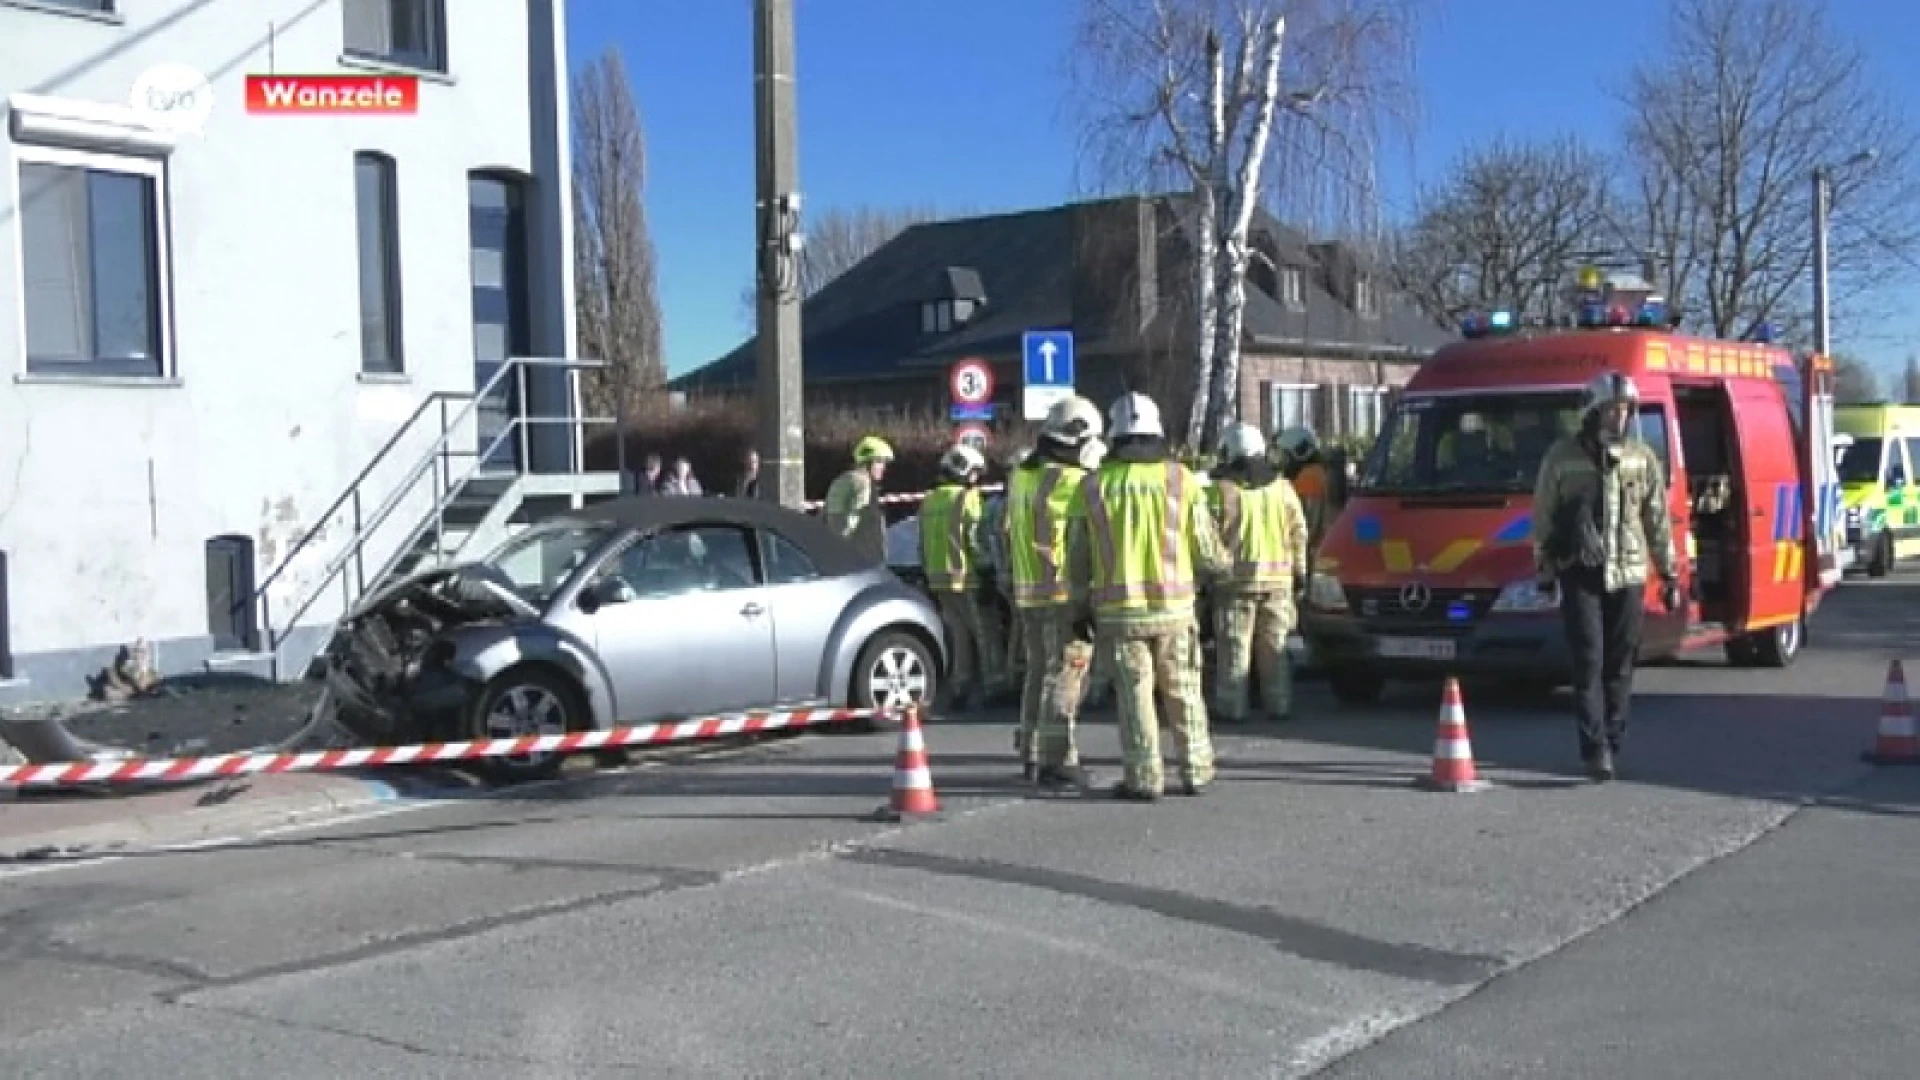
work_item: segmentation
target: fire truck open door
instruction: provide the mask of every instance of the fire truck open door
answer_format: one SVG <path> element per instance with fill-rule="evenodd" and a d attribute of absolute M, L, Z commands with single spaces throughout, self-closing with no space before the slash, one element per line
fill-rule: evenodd
<path fill-rule="evenodd" d="M 1809 548 L 1805 562 L 1810 592 L 1835 586 L 1854 558 L 1846 540 L 1841 488 L 1833 446 L 1835 435 L 1835 371 L 1830 357 L 1815 354 L 1807 359 L 1802 383 L 1803 403 L 1802 475 L 1806 478 L 1804 536 L 1808 537 Z"/>

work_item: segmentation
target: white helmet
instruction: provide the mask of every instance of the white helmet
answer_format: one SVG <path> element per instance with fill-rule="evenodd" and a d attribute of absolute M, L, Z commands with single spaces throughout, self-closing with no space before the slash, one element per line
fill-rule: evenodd
<path fill-rule="evenodd" d="M 941 457 L 940 466 L 942 471 L 957 479 L 964 479 L 984 472 L 987 465 L 984 455 L 971 445 L 961 444 L 952 447 Z"/>
<path fill-rule="evenodd" d="M 1637 404 L 1641 398 L 1637 386 L 1629 376 L 1608 370 L 1596 376 L 1586 385 L 1583 412 L 1589 412 L 1613 404 Z"/>
<path fill-rule="evenodd" d="M 1089 439 L 1098 438 L 1102 433 L 1102 418 L 1096 406 L 1084 397 L 1076 395 L 1058 401 L 1049 408 L 1040 425 L 1040 437 L 1071 447 L 1083 446 Z"/>
<path fill-rule="evenodd" d="M 1091 438 L 1078 449 L 1078 463 L 1083 469 L 1092 470 L 1097 469 L 1104 459 L 1108 451 L 1108 445 L 1101 438 Z"/>
<path fill-rule="evenodd" d="M 1283 454 L 1293 458 L 1301 458 L 1312 452 L 1317 447 L 1317 439 L 1311 429 L 1304 426 L 1295 426 L 1281 431 L 1275 438 L 1275 448 Z"/>
<path fill-rule="evenodd" d="M 1140 392 L 1126 393 L 1113 403 L 1108 413 L 1109 427 L 1113 438 L 1117 439 L 1134 436 L 1164 437 L 1165 433 L 1161 423 L 1160 410 L 1153 400 Z"/>
<path fill-rule="evenodd" d="M 1234 461 L 1262 457 L 1266 452 L 1266 441 L 1256 426 L 1246 423 L 1236 423 L 1228 426 L 1222 435 L 1219 451 L 1221 461 Z"/>

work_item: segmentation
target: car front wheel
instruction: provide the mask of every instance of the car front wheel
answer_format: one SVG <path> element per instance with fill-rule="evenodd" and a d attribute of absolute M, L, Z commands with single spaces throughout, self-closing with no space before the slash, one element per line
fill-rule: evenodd
<path fill-rule="evenodd" d="M 561 735 L 587 726 L 586 712 L 576 687 L 557 674 L 533 666 L 506 671 L 492 680 L 471 704 L 468 728 L 475 739 L 511 739 L 529 736 Z M 558 773 L 566 756 L 558 753 L 534 753 L 481 759 L 478 771 L 496 782 L 528 782 L 551 778 Z"/>
<path fill-rule="evenodd" d="M 850 697 L 853 707 L 895 713 L 931 705 L 938 690 L 938 675 L 931 650 L 920 639 L 909 633 L 889 630 L 876 635 L 863 649 L 856 663 Z"/>

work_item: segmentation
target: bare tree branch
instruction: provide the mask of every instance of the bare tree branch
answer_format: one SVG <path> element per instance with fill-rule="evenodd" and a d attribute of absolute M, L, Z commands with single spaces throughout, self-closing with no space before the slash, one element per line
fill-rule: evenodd
<path fill-rule="evenodd" d="M 604 416 L 628 409 L 664 383 L 663 322 L 657 291 L 657 263 L 644 208 L 646 154 L 643 128 L 620 53 L 610 48 L 575 77 L 572 93 L 574 118 L 572 179 L 575 235 L 575 289 L 578 312 L 578 352 L 608 364 L 582 380 L 589 411 Z"/>
<path fill-rule="evenodd" d="M 1082 166 L 1103 191 L 1172 190 L 1189 196 L 1179 218 L 1192 263 L 1192 401 L 1184 435 L 1189 443 L 1204 443 L 1239 411 L 1238 375 L 1246 272 L 1252 257 L 1246 236 L 1257 204 L 1290 210 L 1331 206 L 1342 223 L 1331 231 L 1373 229 L 1379 220 L 1375 160 L 1381 131 L 1408 116 L 1412 96 L 1411 31 L 1419 0 L 1083 0 L 1074 55 Z M 1318 216 L 1294 219 L 1325 229 Z"/>
<path fill-rule="evenodd" d="M 871 255 L 910 226 L 962 215 L 960 211 L 943 211 L 931 206 L 922 205 L 896 208 L 857 207 L 828 209 L 816 215 L 809 215 L 804 245 L 798 260 L 799 292 L 803 301 Z M 751 329 L 757 322 L 757 285 L 750 283 L 742 288 L 740 303 L 742 321 Z"/>
<path fill-rule="evenodd" d="M 1438 186 L 1423 195 L 1413 221 L 1397 240 L 1393 265 L 1400 289 L 1432 316 L 1450 323 L 1470 311 L 1506 308 L 1527 319 L 1552 319 L 1563 314 L 1564 288 L 1592 248 L 1614 245 L 1616 223 L 1606 158 L 1571 138 L 1528 144 L 1500 139 L 1469 151 Z"/>
<path fill-rule="evenodd" d="M 1683 303 L 1703 330 L 1719 336 L 1744 337 L 1765 321 L 1803 337 L 1810 305 L 1812 177 L 1816 169 L 1832 169 L 1831 276 L 1836 304 L 1856 313 L 1920 252 L 1920 156 L 1912 129 L 1870 84 L 1861 52 L 1833 35 L 1820 0 L 1675 0 L 1665 53 L 1636 68 L 1622 95 L 1629 112 L 1627 154 L 1639 173 L 1640 208 L 1634 218 L 1636 246 L 1665 257 L 1669 298 Z M 1869 149 L 1877 154 L 1870 163 L 1841 167 Z"/>

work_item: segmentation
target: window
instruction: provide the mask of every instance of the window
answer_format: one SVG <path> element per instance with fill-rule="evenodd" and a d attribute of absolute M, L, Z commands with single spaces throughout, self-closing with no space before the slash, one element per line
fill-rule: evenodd
<path fill-rule="evenodd" d="M 1443 493 L 1523 494 L 1531 491 L 1546 451 L 1560 436 L 1576 429 L 1582 404 L 1579 392 L 1489 391 L 1475 393 L 1404 396 L 1389 415 L 1361 474 L 1361 489 L 1396 494 Z"/>
<path fill-rule="evenodd" d="M 10 680 L 15 677 L 10 639 L 10 620 L 8 586 L 8 561 L 6 552 L 0 549 L 0 680 Z"/>
<path fill-rule="evenodd" d="M 785 538 L 771 531 L 762 531 L 760 535 L 762 539 L 764 558 L 765 578 L 768 585 L 783 585 L 814 580 L 820 577 L 817 569 L 804 552 Z"/>
<path fill-rule="evenodd" d="M 1920 437 L 1912 436 L 1906 436 L 1903 441 L 1909 464 L 1920 468 Z"/>
<path fill-rule="evenodd" d="M 1881 479 L 1883 441 L 1878 437 L 1864 438 L 1856 437 L 1852 444 L 1842 452 L 1837 469 L 1842 484 L 1873 484 Z"/>
<path fill-rule="evenodd" d="M 1305 309 L 1304 275 L 1302 270 L 1296 267 L 1288 267 L 1281 270 L 1279 278 L 1280 292 L 1279 298 L 1287 308 L 1298 311 Z"/>
<path fill-rule="evenodd" d="M 394 159 L 378 153 L 364 152 L 355 154 L 355 165 L 362 371 L 368 373 L 398 373 L 404 370 L 398 237 L 397 172 Z"/>
<path fill-rule="evenodd" d="M 1374 317 L 1378 312 L 1378 298 L 1373 280 L 1370 276 L 1360 275 L 1355 279 L 1355 310 L 1364 317 Z"/>
<path fill-rule="evenodd" d="M 1888 440 L 1887 446 L 1888 450 L 1885 474 L 1885 486 L 1889 488 L 1904 486 L 1910 481 L 1906 458 L 1903 452 L 1904 444 L 1900 439 Z"/>
<path fill-rule="evenodd" d="M 1347 390 L 1348 404 L 1347 429 L 1346 434 L 1357 438 L 1370 440 L 1376 436 L 1380 428 L 1389 388 L 1373 386 L 1348 386 Z"/>
<path fill-rule="evenodd" d="M 24 307 L 28 371 L 35 373 L 159 377 L 166 374 L 165 350 L 168 339 L 164 167 L 157 161 L 21 147 L 19 153 Z"/>
<path fill-rule="evenodd" d="M 523 599 L 536 606 L 545 606 L 566 583 L 581 564 L 587 561 L 611 534 L 606 528 L 592 526 L 534 527 L 513 538 L 485 560 L 486 566 Z"/>
<path fill-rule="evenodd" d="M 757 587 L 748 531 L 728 526 L 703 525 L 677 528 L 643 539 L 625 551 L 612 568 L 637 599 L 670 597 L 699 592 L 732 591 Z"/>
<path fill-rule="evenodd" d="M 953 302 L 947 300 L 923 302 L 921 316 L 922 332 L 928 334 L 949 332 L 953 328 L 955 321 L 955 314 Z"/>
<path fill-rule="evenodd" d="M 208 626 L 216 650 L 255 650 L 258 646 L 258 628 L 254 599 L 254 546 L 250 538 L 239 534 L 213 537 L 205 544 L 205 580 Z"/>
<path fill-rule="evenodd" d="M 1662 467 L 1663 475 L 1669 482 L 1672 475 L 1671 452 L 1667 419 L 1664 408 L 1657 405 L 1643 405 L 1638 412 L 1637 425 L 1637 436 L 1653 450 Z"/>
<path fill-rule="evenodd" d="M 1309 384 L 1269 384 L 1269 430 L 1282 430 L 1294 427 L 1315 428 L 1315 401 L 1317 388 Z"/>
<path fill-rule="evenodd" d="M 344 0 L 344 50 L 348 55 L 438 72 L 447 71 L 444 0 Z"/>

